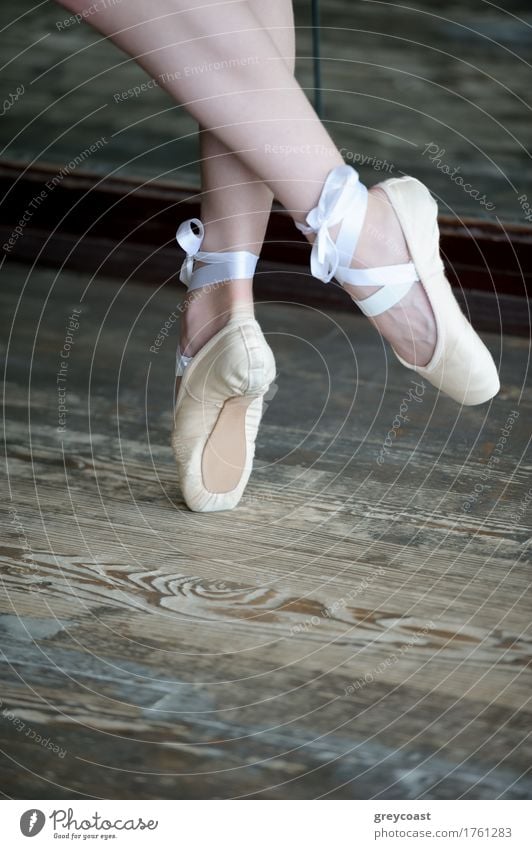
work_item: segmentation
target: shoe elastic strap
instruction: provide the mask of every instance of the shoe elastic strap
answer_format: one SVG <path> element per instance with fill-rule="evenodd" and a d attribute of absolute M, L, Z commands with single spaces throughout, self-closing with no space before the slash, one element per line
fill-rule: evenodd
<path fill-rule="evenodd" d="M 181 268 L 179 278 L 187 287 L 191 291 L 210 285 L 230 280 L 249 279 L 253 277 L 258 260 L 258 256 L 250 252 L 245 251 L 223 252 L 206 252 L 200 250 L 204 235 L 204 227 L 200 219 L 194 218 L 181 223 L 176 233 L 176 239 L 179 245 L 185 252 L 186 256 Z M 206 264 L 202 267 L 194 269 L 194 261 L 200 261 Z M 198 232 L 194 232 L 193 226 Z"/>

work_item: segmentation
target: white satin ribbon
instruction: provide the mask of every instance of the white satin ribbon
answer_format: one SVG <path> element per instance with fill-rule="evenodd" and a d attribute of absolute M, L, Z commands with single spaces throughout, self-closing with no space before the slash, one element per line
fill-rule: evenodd
<path fill-rule="evenodd" d="M 329 282 L 334 276 L 340 262 L 340 251 L 330 235 L 329 230 L 349 215 L 353 220 L 353 242 L 351 254 L 354 252 L 363 221 L 367 199 L 367 189 L 360 183 L 357 171 L 350 166 L 345 165 L 336 167 L 329 173 L 322 190 L 318 205 L 308 213 L 305 224 L 296 223 L 297 228 L 306 235 L 315 232 L 316 236 L 311 253 L 311 274 L 324 282 Z"/>
<path fill-rule="evenodd" d="M 176 240 L 178 244 L 185 252 L 186 256 L 181 267 L 179 278 L 182 283 L 189 287 L 191 281 L 193 270 L 194 260 L 200 249 L 204 236 L 204 226 L 200 219 L 192 218 L 181 223 L 178 228 L 176 234 Z M 198 235 L 194 232 L 192 224 L 199 230 Z"/>
<path fill-rule="evenodd" d="M 185 252 L 186 256 L 181 267 L 179 278 L 181 282 L 185 284 L 190 291 L 227 280 L 248 279 L 253 277 L 258 260 L 258 256 L 248 251 L 206 252 L 200 250 L 205 233 L 204 226 L 199 219 L 194 218 L 182 222 L 176 232 L 176 241 Z M 194 271 L 194 263 L 196 259 L 206 264 Z M 193 226 L 197 229 L 198 233 L 194 232 Z"/>
<path fill-rule="evenodd" d="M 186 356 L 182 354 L 179 347 L 177 351 L 176 364 L 176 377 L 182 377 L 184 373 L 186 368 L 190 363 L 192 361 L 193 357 Z"/>

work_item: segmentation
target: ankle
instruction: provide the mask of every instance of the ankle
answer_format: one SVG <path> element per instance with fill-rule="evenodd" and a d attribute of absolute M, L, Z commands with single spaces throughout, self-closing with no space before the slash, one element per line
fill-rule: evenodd
<path fill-rule="evenodd" d="M 187 356 L 194 356 L 215 334 L 221 330 L 234 315 L 238 314 L 253 317 L 253 304 L 252 279 L 244 280 L 224 281 L 223 283 L 206 286 L 187 295 L 183 307 L 180 331 L 180 351 Z"/>
<path fill-rule="evenodd" d="M 366 214 L 356 251 L 351 262 L 351 268 L 369 268 L 386 265 L 402 264 L 410 261 L 410 256 L 399 220 L 385 192 L 376 185 L 368 190 L 368 202 Z"/>

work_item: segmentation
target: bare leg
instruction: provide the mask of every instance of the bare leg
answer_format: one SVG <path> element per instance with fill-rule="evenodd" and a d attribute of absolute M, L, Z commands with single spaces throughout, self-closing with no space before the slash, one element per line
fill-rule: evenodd
<path fill-rule="evenodd" d="M 202 126 L 208 129 L 254 173 L 267 184 L 295 220 L 301 222 L 318 201 L 326 177 L 333 168 L 343 164 L 341 156 L 269 35 L 246 0 L 217 0 L 191 5 L 190 0 L 128 0 L 94 12 L 87 20 L 143 66 L 150 75 L 161 80 L 172 97 L 183 104 Z M 421 284 L 417 284 L 403 301 L 373 321 L 402 356 L 421 365 L 429 360 L 436 340 L 434 319 Z M 368 258 L 378 253 L 378 265 L 394 264 L 409 256 L 401 229 L 392 208 L 379 190 L 371 190 L 359 251 L 352 264 L 367 264 Z M 62 4 L 72 11 L 79 11 L 88 5 L 88 0 L 68 0 Z M 376 243 L 373 233 L 386 233 L 386 239 Z"/>
<path fill-rule="evenodd" d="M 201 218 L 205 226 L 204 251 L 247 251 L 260 255 L 270 213 L 273 194 L 266 184 L 253 172 L 210 131 L 202 129 L 200 139 L 202 200 Z M 202 289 L 200 298 L 196 293 L 190 293 L 185 302 L 186 309 L 181 322 L 181 351 L 188 356 L 195 354 L 225 323 L 234 307 L 244 303 L 251 307 L 253 303 L 252 279 L 231 281 L 210 291 Z M 295 61 L 295 35 L 291 0 L 276 0 L 265 5 L 261 0 L 248 0 L 265 29 L 269 32 L 287 67 L 293 73 Z"/>
<path fill-rule="evenodd" d="M 318 201 L 324 181 L 331 169 L 344 163 L 342 158 L 271 38 L 246 0 L 210 0 L 193 3 L 188 0 L 129 0 L 113 5 L 103 5 L 87 17 L 87 21 L 132 57 L 153 77 L 205 128 L 211 130 L 228 149 L 237 153 L 249 170 L 265 182 L 289 212 L 300 222 Z M 89 6 L 89 0 L 66 0 L 63 4 L 73 12 Z"/>

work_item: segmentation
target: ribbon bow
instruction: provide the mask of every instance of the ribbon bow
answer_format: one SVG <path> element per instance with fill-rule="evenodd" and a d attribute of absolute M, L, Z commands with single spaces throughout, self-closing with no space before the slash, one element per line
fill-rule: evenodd
<path fill-rule="evenodd" d="M 204 236 L 204 227 L 201 221 L 196 218 L 192 218 L 181 223 L 176 232 L 176 240 L 179 246 L 185 251 L 186 255 L 180 270 L 179 280 L 188 287 L 190 283 L 193 270 L 194 260 L 200 249 Z M 193 225 L 200 231 L 196 234 L 193 229 Z"/>
<path fill-rule="evenodd" d="M 341 221 L 349 212 L 353 213 L 353 207 L 360 200 L 360 192 L 365 190 L 360 182 L 357 171 L 350 166 L 345 165 L 336 167 L 329 173 L 322 190 L 318 204 L 307 215 L 305 224 L 296 223 L 297 228 L 305 234 L 315 233 L 316 237 L 311 252 L 311 274 L 323 282 L 329 282 L 334 276 L 340 261 L 340 255 L 335 243 L 330 235 L 329 230 Z"/>

